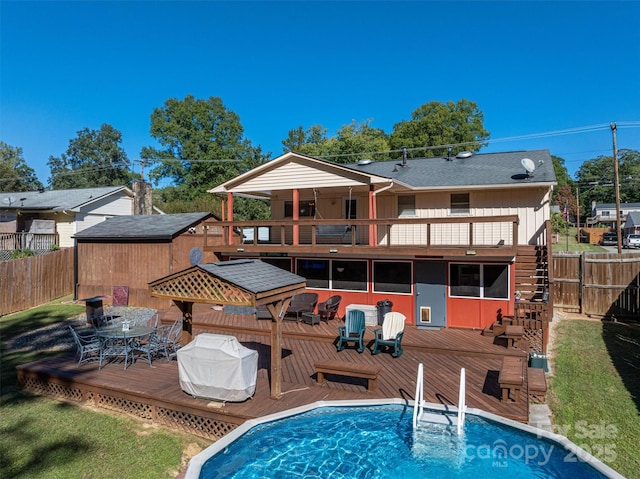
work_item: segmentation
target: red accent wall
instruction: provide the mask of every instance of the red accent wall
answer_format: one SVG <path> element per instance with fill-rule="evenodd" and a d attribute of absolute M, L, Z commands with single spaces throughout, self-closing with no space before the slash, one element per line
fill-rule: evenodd
<path fill-rule="evenodd" d="M 406 316 L 406 324 L 415 324 L 414 312 L 415 306 L 414 295 L 396 295 L 388 293 L 355 292 L 353 291 L 330 291 L 322 289 L 307 288 L 307 291 L 319 294 L 319 302 L 325 301 L 328 297 L 339 294 L 342 298 L 339 308 L 339 314 L 341 318 L 345 316 L 346 307 L 351 304 L 363 304 L 375 306 L 378 301 L 389 300 L 393 303 L 392 310 L 400 312 Z"/>

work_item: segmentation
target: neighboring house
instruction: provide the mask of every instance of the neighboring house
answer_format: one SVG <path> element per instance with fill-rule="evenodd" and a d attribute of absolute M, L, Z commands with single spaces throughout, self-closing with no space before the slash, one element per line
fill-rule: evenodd
<path fill-rule="evenodd" d="M 349 304 L 373 305 L 388 300 L 413 323 L 424 328 L 456 327 L 485 328 L 501 316 L 514 313 L 514 291 L 520 291 L 524 300 L 547 300 L 549 287 L 548 264 L 550 256 L 550 203 L 552 188 L 556 181 L 549 151 L 541 150 L 472 155 L 468 152 L 447 158 L 423 158 L 378 162 L 366 160 L 350 165 L 342 165 L 294 153 L 287 153 L 210 190 L 226 197 L 226 221 L 218 223 L 225 229 L 225 244 L 204 246 L 224 259 L 258 258 L 306 278 L 307 289 L 318 293 L 321 301 L 334 294 L 342 295 L 341 316 Z M 233 201 L 235 196 L 259 197 L 270 201 L 272 221 L 233 221 Z M 231 234 L 253 228 L 259 234 L 247 235 L 242 242 Z"/>
<path fill-rule="evenodd" d="M 598 204 L 594 201 L 592 205 L 591 217 L 586 219 L 586 225 L 589 226 L 599 224 L 604 224 L 615 230 L 617 219 L 617 209 L 615 203 Z M 626 217 L 629 213 L 636 212 L 640 213 L 640 203 L 620 203 L 620 221 L 621 225 L 625 223 Z"/>
<path fill-rule="evenodd" d="M 205 220 L 216 220 L 212 212 L 156 215 L 134 215 L 114 217 L 74 235 L 76 246 L 76 300 L 98 296 L 112 296 L 114 287 L 123 287 L 128 293 L 128 305 L 164 309 L 171 307 L 171 300 L 150 297 L 147 283 L 182 270 L 194 264 L 217 262 L 217 258 L 211 253 L 203 252 L 205 234 L 209 243 L 222 242 L 221 230 L 213 224 L 204 225 Z"/>
<path fill-rule="evenodd" d="M 72 236 L 111 217 L 134 214 L 134 204 L 136 195 L 133 190 L 123 186 L 78 189 L 23 192 L 0 192 L 0 233 L 28 233 L 28 243 L 21 246 L 32 249 L 29 243 L 40 235 L 51 235 L 51 244 L 56 244 L 61 247 L 70 247 L 74 245 Z M 1 249 L 13 249 L 2 245 Z M 162 213 L 154 208 L 155 212 Z"/>
<path fill-rule="evenodd" d="M 623 237 L 629 234 L 640 234 L 640 211 L 635 211 L 627 213 L 626 220 L 624 224 L 622 229 L 623 233 Z"/>

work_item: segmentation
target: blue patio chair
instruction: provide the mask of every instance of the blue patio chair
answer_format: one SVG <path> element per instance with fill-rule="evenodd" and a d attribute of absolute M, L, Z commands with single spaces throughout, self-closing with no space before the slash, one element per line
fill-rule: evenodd
<path fill-rule="evenodd" d="M 361 353 L 364 351 L 364 334 L 366 326 L 365 321 L 365 313 L 360 310 L 349 310 L 345 319 L 345 325 L 339 327 L 339 340 L 337 346 L 337 351 L 342 351 L 349 342 L 353 342 L 358 344 L 358 352 Z"/>
<path fill-rule="evenodd" d="M 92 360 L 100 360 L 100 353 L 101 345 L 99 339 L 93 332 L 81 333 L 77 332 L 70 324 L 69 327 L 76 345 L 76 356 L 78 359 L 78 366 L 84 362 Z"/>
<path fill-rule="evenodd" d="M 402 355 L 403 351 L 401 344 L 404 330 L 404 325 L 406 318 L 404 315 L 398 312 L 387 312 L 384 317 L 382 328 L 378 328 L 374 330 L 375 342 L 371 353 L 375 355 L 381 352 L 382 348 L 389 349 L 393 349 L 393 356 L 398 357 Z"/>
<path fill-rule="evenodd" d="M 152 356 L 164 356 L 168 361 L 177 355 L 177 351 L 181 346 L 182 319 L 178 318 L 172 325 L 163 325 L 158 327 L 155 333 L 150 339 Z"/>
<path fill-rule="evenodd" d="M 133 362 L 132 348 L 131 344 L 124 331 L 122 333 L 115 334 L 112 336 L 99 336 L 100 342 L 101 343 L 99 369 L 101 369 L 104 363 L 107 358 L 124 357 L 124 369 L 126 369 L 129 363 L 130 353 Z"/>

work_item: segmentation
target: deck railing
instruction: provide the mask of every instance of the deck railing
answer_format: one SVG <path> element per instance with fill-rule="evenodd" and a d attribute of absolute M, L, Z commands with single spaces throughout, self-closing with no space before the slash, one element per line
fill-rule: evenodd
<path fill-rule="evenodd" d="M 38 250 L 49 250 L 53 247 L 59 245 L 58 234 L 31 233 L 27 232 L 19 232 L 15 233 L 0 233 L 0 250 L 17 250 L 21 249 Z"/>
<path fill-rule="evenodd" d="M 513 246 L 518 245 L 518 215 L 513 215 L 499 216 L 471 217 L 415 218 L 362 219 L 356 220 L 330 219 L 274 220 L 252 221 L 219 221 L 209 223 L 208 235 L 215 231 L 222 233 L 224 246 L 263 245 L 296 246 L 326 244 L 379 247 L 417 246 L 424 247 L 437 246 L 473 248 L 480 247 Z"/>

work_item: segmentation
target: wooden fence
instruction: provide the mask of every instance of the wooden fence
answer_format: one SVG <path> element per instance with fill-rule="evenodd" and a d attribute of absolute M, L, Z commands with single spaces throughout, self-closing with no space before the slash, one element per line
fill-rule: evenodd
<path fill-rule="evenodd" d="M 554 307 L 563 310 L 583 313 L 583 314 L 616 318 L 627 318 L 636 319 L 640 318 L 640 253 L 626 252 L 622 254 L 612 253 L 553 253 L 554 284 L 553 291 Z"/>
<path fill-rule="evenodd" d="M 52 300 L 72 293 L 74 284 L 74 248 L 63 248 L 57 251 L 42 255 L 0 262 L 0 316 L 37 306 Z"/>

